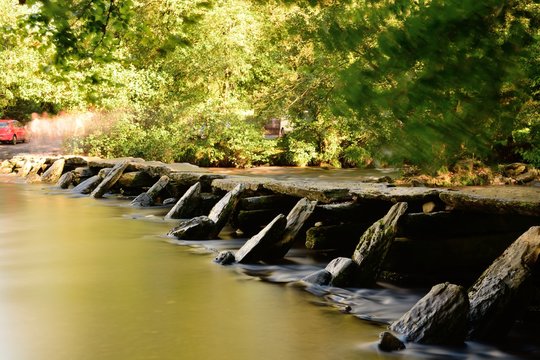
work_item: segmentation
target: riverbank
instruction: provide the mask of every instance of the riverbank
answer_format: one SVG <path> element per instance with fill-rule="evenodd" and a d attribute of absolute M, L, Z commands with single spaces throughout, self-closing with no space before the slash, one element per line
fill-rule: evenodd
<path fill-rule="evenodd" d="M 86 194 L 98 198 L 112 194 L 132 200 L 132 206 L 172 208 L 183 205 L 183 216 L 170 215 L 171 221 L 178 217 L 177 224 L 186 225 L 184 219 L 197 220 L 194 225 L 199 231 L 202 223 L 209 226 L 208 233 L 200 232 L 194 237 L 185 231 L 171 230 L 170 237 L 183 241 L 218 239 L 225 223 L 229 223 L 234 233 L 251 239 L 239 248 L 233 246 L 232 262 L 267 263 L 287 261 L 287 253 L 302 251 L 308 252 L 328 263 L 333 259 L 351 256 L 356 262 L 361 238 L 397 204 L 407 204 L 394 221 L 395 227 L 385 254 L 381 255 L 377 270 L 371 280 L 374 284 L 381 281 L 409 287 L 428 287 L 441 282 L 450 281 L 468 287 L 521 234 L 534 225 L 539 225 L 540 207 L 540 188 L 519 186 L 459 188 L 402 187 L 385 182 L 385 176 L 368 180 L 375 182 L 275 179 L 266 177 L 223 174 L 187 164 L 166 164 L 135 159 L 104 160 L 95 158 L 18 156 L 2 164 L 2 172 L 25 178 L 29 182 L 42 182 L 54 184 L 72 193 Z M 284 248 L 280 233 L 288 228 L 289 217 L 299 225 Z M 270 250 L 263 241 L 280 242 L 279 256 L 268 256 Z M 324 280 L 320 285 L 317 277 L 314 286 L 338 285 L 337 279 Z M 535 301 L 528 309 L 527 315 L 538 319 Z M 347 312 L 354 311 L 350 304 L 343 308 Z M 278 231 L 274 225 L 281 222 L 283 229 Z M 287 221 L 277 219 L 288 213 Z M 335 276 L 333 267 L 328 276 Z M 227 248 L 225 242 L 219 248 Z M 253 238 L 260 242 L 253 244 Z"/>

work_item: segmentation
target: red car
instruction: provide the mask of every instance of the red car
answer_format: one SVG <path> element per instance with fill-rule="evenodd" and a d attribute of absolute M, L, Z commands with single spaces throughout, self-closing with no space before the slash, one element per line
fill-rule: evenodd
<path fill-rule="evenodd" d="M 0 120 L 0 142 L 7 142 L 11 143 L 15 145 L 18 142 L 25 142 L 27 139 L 27 133 L 26 129 L 19 121 L 15 120 Z"/>

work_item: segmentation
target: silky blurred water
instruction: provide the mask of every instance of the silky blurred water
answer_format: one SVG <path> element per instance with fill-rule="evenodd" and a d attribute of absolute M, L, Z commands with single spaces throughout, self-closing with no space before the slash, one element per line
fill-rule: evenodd
<path fill-rule="evenodd" d="M 145 210 L 128 208 L 127 201 L 113 198 L 96 200 L 85 197 L 72 197 L 40 186 L 0 181 L 0 360 L 165 359 L 402 359 L 466 359 L 509 358 L 507 354 L 493 348 L 472 344 L 456 349 L 412 345 L 405 351 L 395 355 L 378 352 L 376 345 L 378 334 L 387 327 L 379 322 L 391 321 L 407 310 L 422 294 L 391 288 L 355 290 L 312 288 L 308 290 L 289 284 L 322 265 L 293 252 L 287 264 L 222 267 L 212 262 L 214 250 L 239 247 L 243 240 L 222 240 L 177 244 L 164 236 L 172 224 L 161 219 L 162 209 Z M 351 314 L 341 313 L 345 305 L 351 306 Z"/>
<path fill-rule="evenodd" d="M 363 324 L 352 316 L 344 316 L 328 308 L 310 305 L 306 299 L 310 294 L 294 288 L 274 286 L 258 281 L 244 281 L 245 277 L 212 263 L 210 254 L 195 254 L 190 247 L 174 246 L 161 237 L 170 227 L 170 223 L 140 220 L 124 215 L 133 211 L 110 200 L 99 201 L 44 193 L 38 186 L 0 183 L 0 358 L 16 360 L 45 359 L 342 359 L 379 358 L 376 353 L 358 347 L 375 340 L 381 327 Z"/>

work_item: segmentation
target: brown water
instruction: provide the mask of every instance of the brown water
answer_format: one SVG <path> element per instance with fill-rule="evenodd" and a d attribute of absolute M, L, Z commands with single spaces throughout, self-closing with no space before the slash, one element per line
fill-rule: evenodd
<path fill-rule="evenodd" d="M 128 202 L 112 198 L 97 201 L 86 197 L 75 198 L 35 186 L 0 182 L 0 360 L 165 359 L 295 359 L 462 359 L 509 358 L 507 354 L 493 348 L 470 343 L 461 350 L 413 345 L 404 352 L 391 356 L 377 351 L 375 342 L 385 326 L 357 318 L 388 321 L 396 318 L 415 302 L 419 295 L 392 289 L 325 292 L 324 288 L 310 291 L 280 284 L 297 279 L 321 265 L 293 256 L 289 265 L 224 267 L 212 263 L 212 249 L 239 247 L 243 240 L 221 240 L 209 242 L 202 249 L 197 242 L 176 246 L 163 236 L 172 226 L 160 219 L 161 210 L 135 210 L 126 206 Z M 333 304 L 352 303 L 352 314 L 343 314 Z"/>
<path fill-rule="evenodd" d="M 161 237 L 171 226 L 167 223 L 135 220 L 128 216 L 131 210 L 119 204 L 113 200 L 96 201 L 88 198 L 70 198 L 64 195 L 46 195 L 37 187 L 0 183 L 0 359 L 34 359 L 334 359 L 370 358 L 380 358 L 377 354 L 358 348 L 364 343 L 376 340 L 381 327 L 367 326 L 351 316 L 344 316 L 327 308 L 310 305 L 308 299 L 312 295 L 294 288 L 272 285 L 258 281 L 243 281 L 247 278 L 212 263 L 209 254 L 196 255 L 189 247 L 172 246 Z"/>

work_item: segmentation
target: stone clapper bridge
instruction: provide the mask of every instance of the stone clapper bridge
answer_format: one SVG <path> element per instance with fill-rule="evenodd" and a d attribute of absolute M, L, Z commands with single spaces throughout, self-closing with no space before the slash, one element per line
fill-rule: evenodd
<path fill-rule="evenodd" d="M 539 279 L 537 272 L 540 252 L 540 187 L 472 187 L 455 189 L 415 187 L 397 187 L 384 183 L 346 182 L 332 183 L 303 180 L 287 180 L 216 174 L 189 164 L 166 164 L 133 158 L 108 160 L 75 156 L 49 156 L 19 155 L 0 164 L 0 173 L 18 175 L 30 183 L 48 183 L 71 192 L 100 198 L 109 192 L 134 197 L 131 206 L 144 207 L 172 205 L 165 219 L 178 219 L 178 225 L 167 235 L 182 240 L 217 239 L 226 223 L 249 238 L 238 251 L 223 251 L 214 259 L 219 264 L 271 262 L 281 262 L 293 246 L 331 255 L 327 267 L 300 280 L 304 286 L 373 287 L 380 280 L 401 286 L 433 286 L 431 290 L 380 336 L 379 348 L 386 351 L 404 349 L 407 342 L 446 345 L 461 344 L 468 339 L 493 341 L 506 336 L 516 318 L 531 309 L 538 309 Z"/>

